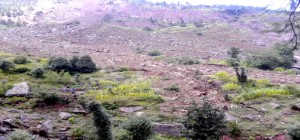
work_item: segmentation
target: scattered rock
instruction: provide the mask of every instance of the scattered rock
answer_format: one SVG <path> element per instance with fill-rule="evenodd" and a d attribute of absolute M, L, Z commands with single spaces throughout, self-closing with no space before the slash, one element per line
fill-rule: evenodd
<path fill-rule="evenodd" d="M 291 109 L 296 111 L 300 111 L 300 103 L 299 103 L 292 105 L 292 108 Z"/>
<path fill-rule="evenodd" d="M 2 127 L 0 125 L 0 134 L 6 134 L 12 130 L 10 128 Z"/>
<path fill-rule="evenodd" d="M 53 132 L 53 125 L 51 120 L 49 120 L 45 121 L 44 124 L 43 122 L 41 126 L 43 127 L 41 127 L 44 131 L 45 129 L 45 131 L 48 135 Z"/>
<path fill-rule="evenodd" d="M 267 110 L 266 108 L 261 108 L 260 111 L 264 113 L 268 111 Z"/>
<path fill-rule="evenodd" d="M 135 116 L 141 116 L 145 113 L 141 111 L 142 112 L 138 112 L 134 113 L 137 115 Z"/>
<path fill-rule="evenodd" d="M 249 115 L 251 114 L 243 116 L 240 118 L 251 121 L 255 121 L 256 119 L 257 118 L 253 115 Z"/>
<path fill-rule="evenodd" d="M 69 113 L 65 112 L 61 112 L 60 111 L 59 116 L 62 120 L 66 120 L 70 118 L 71 117 L 73 116 Z"/>
<path fill-rule="evenodd" d="M 86 115 L 88 113 L 83 109 L 79 108 L 75 108 L 73 111 L 73 113 L 77 114 L 81 114 Z"/>
<path fill-rule="evenodd" d="M 141 106 L 135 106 L 133 107 L 123 107 L 119 108 L 121 112 L 127 113 L 131 113 L 142 110 L 143 109 L 145 108 Z"/>
<path fill-rule="evenodd" d="M 29 93 L 30 88 L 27 82 L 21 82 L 23 83 L 15 84 L 14 87 L 6 92 L 5 96 L 9 97 L 18 96 L 27 96 Z"/>
<path fill-rule="evenodd" d="M 237 119 L 237 118 L 227 112 L 225 112 L 226 120 L 229 121 L 236 121 Z"/>
<path fill-rule="evenodd" d="M 19 128 L 13 121 L 12 119 L 7 119 L 3 121 L 4 125 L 6 125 L 10 127 L 11 128 Z"/>
<path fill-rule="evenodd" d="M 277 109 L 280 108 L 280 104 L 274 103 L 272 103 L 274 102 L 270 103 L 270 105 L 273 109 Z"/>
<path fill-rule="evenodd" d="M 173 136 L 177 137 L 182 136 L 182 133 L 184 129 L 184 126 L 183 125 L 178 123 L 170 124 L 158 123 L 154 123 L 154 128 L 155 132 L 169 136 Z"/>

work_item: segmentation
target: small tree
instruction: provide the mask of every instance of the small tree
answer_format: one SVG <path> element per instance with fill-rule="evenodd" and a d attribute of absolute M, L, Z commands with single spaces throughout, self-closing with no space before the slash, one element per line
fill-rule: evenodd
<path fill-rule="evenodd" d="M 74 61 L 78 61 L 75 64 L 75 67 L 76 71 L 84 73 L 91 73 L 96 71 L 97 69 L 96 70 L 96 65 L 93 61 L 90 56 L 86 55 L 87 56 L 83 56 L 77 60 L 75 59 L 72 60 L 71 64 L 72 63 L 74 63 L 73 61 Z"/>
<path fill-rule="evenodd" d="M 241 50 L 240 49 L 235 47 L 231 47 L 230 50 L 227 51 L 227 55 L 230 57 L 227 59 L 227 63 L 231 66 L 238 66 L 240 61 L 239 57 L 238 56 L 241 52 Z"/>
<path fill-rule="evenodd" d="M 93 113 L 94 126 L 95 125 L 97 129 L 97 135 L 99 136 L 99 140 L 112 140 L 112 135 L 110 125 L 111 127 L 111 122 L 109 118 L 106 113 L 102 110 L 102 108 L 100 104 L 95 102 L 91 102 L 89 106 L 89 110 Z"/>
<path fill-rule="evenodd" d="M 28 61 L 26 57 L 22 56 L 17 56 L 19 57 L 14 58 L 13 62 L 16 64 L 26 64 Z"/>
<path fill-rule="evenodd" d="M 215 139 L 219 139 L 224 133 L 226 126 L 225 116 L 223 112 L 217 108 L 215 108 L 210 104 L 208 102 L 204 102 L 204 104 L 200 107 L 196 105 L 194 105 L 190 108 L 188 109 L 187 118 L 184 123 L 185 126 L 187 130 L 187 133 L 188 137 L 194 140 L 202 140 Z"/>
<path fill-rule="evenodd" d="M 44 70 L 41 68 L 37 68 L 33 70 L 32 70 L 30 74 L 34 77 L 37 78 L 42 78 L 44 75 Z"/>
<path fill-rule="evenodd" d="M 153 126 L 150 120 L 149 120 L 144 117 L 135 117 L 129 120 L 128 120 L 124 127 L 128 132 L 132 139 L 133 140 L 146 140 L 150 138 L 154 134 L 153 127 Z"/>
<path fill-rule="evenodd" d="M 244 83 L 248 82 L 247 81 L 247 75 L 245 71 L 245 68 L 241 67 L 235 67 L 234 70 L 235 68 L 236 75 L 238 79 L 238 82 L 243 84 Z"/>
<path fill-rule="evenodd" d="M 0 70 L 1 68 L 4 72 L 8 72 L 10 68 L 15 68 L 15 65 L 11 62 L 4 60 L 0 62 Z"/>
<path fill-rule="evenodd" d="M 49 67 L 52 71 L 56 71 L 59 72 L 63 70 L 66 71 L 70 71 L 71 67 L 71 65 L 67 59 L 65 58 L 60 57 L 56 58 L 51 58 L 49 62 Z"/>

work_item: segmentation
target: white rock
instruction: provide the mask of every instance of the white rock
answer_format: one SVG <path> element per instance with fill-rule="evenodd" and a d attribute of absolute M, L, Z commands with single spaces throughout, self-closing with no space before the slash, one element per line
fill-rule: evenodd
<path fill-rule="evenodd" d="M 8 97 L 17 96 L 27 96 L 29 94 L 30 88 L 28 84 L 26 83 L 28 82 L 21 82 L 23 83 L 15 84 L 13 88 L 7 91 L 5 95 Z"/>
<path fill-rule="evenodd" d="M 62 120 L 66 120 L 70 118 L 71 117 L 73 116 L 69 113 L 64 112 L 60 112 L 59 115 L 59 116 Z"/>

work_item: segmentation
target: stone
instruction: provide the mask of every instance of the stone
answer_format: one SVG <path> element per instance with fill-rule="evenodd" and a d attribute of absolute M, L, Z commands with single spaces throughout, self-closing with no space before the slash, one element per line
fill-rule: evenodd
<path fill-rule="evenodd" d="M 270 103 L 270 105 L 273 109 L 277 109 L 280 108 L 280 104 L 274 103 L 272 103 L 274 102 Z"/>
<path fill-rule="evenodd" d="M 119 108 L 121 112 L 126 113 L 131 113 L 142 110 L 143 109 L 145 108 L 141 106 L 135 106 L 133 107 L 123 107 Z"/>
<path fill-rule="evenodd" d="M 51 120 L 48 120 L 43 123 L 42 124 L 42 129 L 45 130 L 46 133 L 49 134 L 53 132 L 53 125 Z"/>
<path fill-rule="evenodd" d="M 182 136 L 183 133 L 182 133 L 184 129 L 184 126 L 182 124 L 176 123 L 154 123 L 154 131 L 157 133 L 169 136 L 179 137 Z"/>
<path fill-rule="evenodd" d="M 5 134 L 11 131 L 11 129 L 10 128 L 2 127 L 0 125 L 0 134 Z"/>
<path fill-rule="evenodd" d="M 291 109 L 296 111 L 300 111 L 300 103 L 299 103 L 292 105 L 292 108 Z"/>
<path fill-rule="evenodd" d="M 137 115 L 135 116 L 139 116 L 138 117 L 143 115 L 145 113 L 141 111 L 139 112 L 134 113 Z"/>
<path fill-rule="evenodd" d="M 237 118 L 227 112 L 225 112 L 226 120 L 229 121 L 236 121 L 237 119 Z"/>
<path fill-rule="evenodd" d="M 70 118 L 71 117 L 73 116 L 69 113 L 65 112 L 61 112 L 60 111 L 59 116 L 62 120 L 66 120 Z"/>
<path fill-rule="evenodd" d="M 86 115 L 88 113 L 83 109 L 79 108 L 75 108 L 72 112 L 76 114 L 81 114 Z"/>
<path fill-rule="evenodd" d="M 5 95 L 5 96 L 9 97 L 18 96 L 23 96 L 23 97 L 28 95 L 30 90 L 30 88 L 27 82 L 21 82 L 23 83 L 15 84 L 13 88 L 8 90 Z"/>
<path fill-rule="evenodd" d="M 267 109 L 265 108 L 261 108 L 260 111 L 265 113 L 266 111 L 267 113 Z"/>
<path fill-rule="evenodd" d="M 13 121 L 12 119 L 7 119 L 3 121 L 4 125 L 6 125 L 12 128 L 19 128 Z"/>
<path fill-rule="evenodd" d="M 240 118 L 251 121 L 255 121 L 256 119 L 257 118 L 253 115 L 249 115 L 251 114 L 243 116 Z"/>

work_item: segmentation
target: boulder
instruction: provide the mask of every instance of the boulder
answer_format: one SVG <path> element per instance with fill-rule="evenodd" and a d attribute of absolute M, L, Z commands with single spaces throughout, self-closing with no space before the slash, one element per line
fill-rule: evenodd
<path fill-rule="evenodd" d="M 291 107 L 292 110 L 300 111 L 300 103 L 299 103 L 292 105 L 292 109 Z"/>
<path fill-rule="evenodd" d="M 51 120 L 49 120 L 45 121 L 43 124 L 42 122 L 41 129 L 45 131 L 48 135 L 53 132 L 53 125 Z"/>
<path fill-rule="evenodd" d="M 30 88 L 27 82 L 21 82 L 23 83 L 15 84 L 13 88 L 8 90 L 5 95 L 7 97 L 19 96 L 23 96 L 23 97 L 28 95 L 30 91 Z"/>
<path fill-rule="evenodd" d="M 119 108 L 121 112 L 126 113 L 131 113 L 139 111 L 145 108 L 141 106 L 134 106 L 132 107 L 123 107 Z"/>
<path fill-rule="evenodd" d="M 237 118 L 227 112 L 225 112 L 226 120 L 229 121 L 236 121 L 237 119 Z"/>
<path fill-rule="evenodd" d="M 280 104 L 274 103 L 272 103 L 274 102 L 270 103 L 270 105 L 273 109 L 277 109 L 280 108 Z"/>
<path fill-rule="evenodd" d="M 0 134 L 6 134 L 12 130 L 10 128 L 2 127 L 0 125 Z"/>
<path fill-rule="evenodd" d="M 66 120 L 70 118 L 71 117 L 73 116 L 69 113 L 65 112 L 61 112 L 60 111 L 59 116 L 62 120 Z"/>
<path fill-rule="evenodd" d="M 167 123 L 154 123 L 154 131 L 157 133 L 169 136 L 173 136 L 178 137 L 182 136 L 184 128 L 185 127 L 181 124 L 177 123 L 171 123 L 173 124 Z"/>

